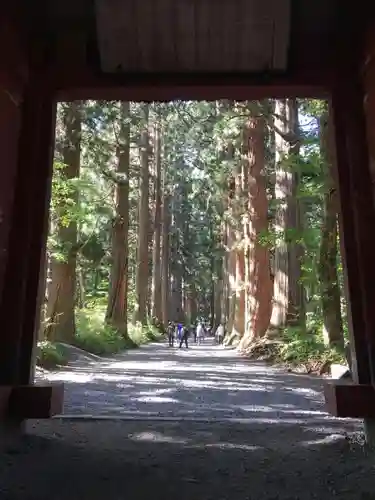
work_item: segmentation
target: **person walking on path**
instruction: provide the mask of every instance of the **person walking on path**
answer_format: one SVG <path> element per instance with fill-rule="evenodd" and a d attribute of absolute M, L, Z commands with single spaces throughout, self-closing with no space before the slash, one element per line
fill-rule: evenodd
<path fill-rule="evenodd" d="M 196 332 L 197 344 L 200 345 L 204 337 L 204 328 L 201 322 L 199 322 L 196 328 Z"/>
<path fill-rule="evenodd" d="M 182 331 L 182 325 L 181 323 L 177 323 L 175 331 L 176 333 L 176 342 L 180 342 L 181 341 Z"/>
<path fill-rule="evenodd" d="M 180 335 L 181 335 L 180 339 L 180 343 L 179 348 L 182 348 L 183 343 L 185 343 L 185 347 L 188 348 L 188 342 L 189 330 L 185 327 L 181 325 Z"/>
<path fill-rule="evenodd" d="M 172 347 L 174 346 L 174 342 L 175 328 L 173 322 L 170 321 L 167 329 L 169 346 Z"/>
<path fill-rule="evenodd" d="M 222 324 L 220 324 L 217 329 L 216 332 L 216 341 L 218 344 L 222 344 L 224 339 L 224 325 Z"/>

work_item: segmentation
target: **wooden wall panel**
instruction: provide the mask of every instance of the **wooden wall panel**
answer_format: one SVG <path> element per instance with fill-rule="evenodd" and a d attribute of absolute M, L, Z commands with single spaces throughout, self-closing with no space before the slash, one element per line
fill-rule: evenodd
<path fill-rule="evenodd" d="M 367 133 L 370 161 L 370 165 L 373 183 L 375 184 L 375 23 L 370 29 L 366 41 L 366 45 L 364 57 L 363 76 L 365 95 L 364 103 L 367 125 Z M 374 190 L 374 200 L 375 198 L 375 188 Z"/>
<path fill-rule="evenodd" d="M 20 123 L 20 106 L 22 99 L 23 89 L 27 79 L 27 67 L 25 53 L 15 25 L 5 13 L 0 18 L 0 142 L 1 153 L 0 158 L 0 284 L 0 300 L 3 290 L 3 282 L 8 253 L 8 241 L 17 163 L 18 140 Z"/>

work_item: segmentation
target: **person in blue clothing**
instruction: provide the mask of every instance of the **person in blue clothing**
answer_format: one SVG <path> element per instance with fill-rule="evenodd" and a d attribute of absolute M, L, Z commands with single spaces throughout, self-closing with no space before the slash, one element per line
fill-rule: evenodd
<path fill-rule="evenodd" d="M 178 325 L 182 328 L 180 328 L 180 343 L 179 348 L 182 348 L 183 343 L 185 343 L 185 347 L 188 348 L 188 342 L 189 330 L 181 324 Z"/>

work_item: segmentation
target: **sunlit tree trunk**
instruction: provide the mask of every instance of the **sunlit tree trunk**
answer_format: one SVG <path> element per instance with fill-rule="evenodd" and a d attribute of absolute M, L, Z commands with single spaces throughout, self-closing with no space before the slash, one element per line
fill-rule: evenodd
<path fill-rule="evenodd" d="M 127 337 L 127 301 L 128 279 L 128 242 L 129 220 L 129 174 L 130 152 L 130 109 L 129 102 L 122 102 L 120 106 L 120 117 L 119 142 L 117 145 L 117 172 L 119 175 L 115 190 L 116 210 L 112 225 L 112 252 L 108 302 L 106 314 L 106 321 L 111 324 L 121 332 L 124 337 Z"/>
<path fill-rule="evenodd" d="M 292 162 L 299 153 L 298 128 L 298 107 L 295 99 L 276 100 L 275 111 L 275 128 L 276 132 L 275 141 L 276 154 L 275 198 L 277 205 L 275 221 L 275 230 L 277 238 L 274 263 L 274 301 L 271 320 L 271 328 L 278 330 L 290 324 L 297 325 L 304 329 L 305 325 L 305 312 L 304 289 L 300 280 L 301 276 L 301 247 L 296 241 L 298 233 L 302 230 L 301 209 L 297 194 L 299 174 L 293 170 Z"/>
<path fill-rule="evenodd" d="M 161 190 L 162 186 L 161 171 L 161 146 L 160 127 L 159 123 L 156 123 L 154 140 L 155 142 L 155 149 L 154 153 L 155 159 L 155 204 L 154 227 L 153 254 L 153 265 L 152 288 L 152 316 L 156 323 L 162 323 L 162 305 L 161 282 L 161 235 L 162 213 L 162 194 Z"/>
<path fill-rule="evenodd" d="M 250 109 L 250 117 L 246 124 L 244 132 L 244 149 L 247 203 L 247 213 L 244 218 L 245 276 L 245 292 L 246 310 L 245 321 L 246 325 L 245 332 L 239 345 L 240 350 L 246 349 L 252 341 L 265 335 L 269 325 L 272 307 L 272 285 L 270 271 L 270 257 L 268 248 L 260 243 L 260 237 L 268 228 L 268 205 L 266 189 L 265 169 L 265 122 L 263 118 L 252 118 Z"/>
<path fill-rule="evenodd" d="M 183 321 L 183 307 L 182 284 L 182 280 L 181 271 L 179 266 L 174 266 L 171 276 L 171 301 L 173 313 L 173 321 Z"/>
<path fill-rule="evenodd" d="M 236 292 L 235 294 L 236 300 L 234 322 L 233 326 L 235 333 L 241 337 L 244 335 L 245 331 L 245 260 L 243 248 L 237 248 L 235 255 L 236 261 Z"/>
<path fill-rule="evenodd" d="M 335 157 L 331 126 L 327 112 L 320 118 L 321 153 L 324 161 L 325 179 L 325 189 L 321 237 L 319 271 L 319 277 L 321 292 L 320 294 L 321 298 L 323 317 L 323 332 L 325 344 L 343 346 L 344 342 L 341 310 L 340 289 L 337 267 L 338 256 L 337 231 L 337 210 L 338 204 L 337 193 L 334 182 L 332 173 L 335 163 Z"/>
<path fill-rule="evenodd" d="M 217 280 L 215 290 L 215 298 L 214 321 L 212 325 L 215 330 L 223 320 L 222 302 L 225 294 L 224 286 L 223 273 L 224 272 L 223 265 L 223 260 L 221 257 L 217 264 Z"/>
<path fill-rule="evenodd" d="M 215 237 L 212 226 L 212 221 L 210 227 L 210 243 L 211 247 L 210 254 L 210 273 L 211 277 L 210 298 L 210 324 L 213 325 L 215 321 L 216 302 L 215 298 L 216 294 L 216 289 L 217 287 L 215 281 L 215 269 L 216 265 L 215 256 Z"/>
<path fill-rule="evenodd" d="M 47 332 L 46 329 L 48 323 L 47 318 L 48 292 L 48 287 L 50 263 L 50 258 L 48 250 L 47 250 L 42 258 L 41 272 L 39 278 L 39 288 L 38 295 L 40 298 L 41 307 L 40 316 L 40 322 L 38 334 L 38 340 L 45 340 Z"/>
<path fill-rule="evenodd" d="M 62 245 L 64 257 L 63 259 L 51 258 L 51 280 L 48 290 L 47 317 L 49 324 L 47 331 L 47 336 L 50 340 L 70 342 L 74 339 L 76 329 L 75 324 L 76 269 L 77 255 L 77 224 L 73 219 L 66 225 L 62 224 L 60 219 L 58 223 L 58 238 Z M 82 104 L 76 101 L 68 104 L 64 104 L 63 113 L 64 141 L 62 150 L 64 167 L 62 174 L 63 178 L 68 181 L 79 177 L 80 169 L 81 136 Z M 68 197 L 78 204 L 78 191 L 72 187 Z M 59 206 L 57 210 L 62 217 L 67 211 L 67 206 Z"/>
<path fill-rule="evenodd" d="M 227 287 L 228 299 L 227 308 L 228 306 L 227 323 L 226 327 L 227 333 L 231 336 L 236 335 L 234 328 L 234 324 L 236 304 L 236 288 L 237 284 L 236 273 L 236 258 L 235 243 L 236 245 L 235 233 L 233 227 L 234 222 L 233 219 L 233 201 L 235 189 L 233 184 L 229 188 L 230 193 L 229 195 L 228 210 L 230 214 L 228 223 L 226 229 L 226 244 L 227 242 L 226 251 Z"/>
<path fill-rule="evenodd" d="M 85 307 L 85 284 L 84 275 L 82 267 L 78 264 L 76 272 L 77 276 L 77 304 L 79 309 L 81 309 Z"/>
<path fill-rule="evenodd" d="M 133 318 L 135 322 L 147 323 L 147 308 L 148 288 L 149 266 L 149 250 L 148 246 L 149 240 L 149 209 L 148 205 L 149 199 L 149 137 L 148 128 L 149 108 L 149 104 L 144 104 L 143 109 L 145 123 L 141 135 L 141 143 L 140 147 L 141 165 L 140 193 L 139 206 L 139 223 L 138 242 L 137 257 L 136 280 L 136 305 Z"/>
<path fill-rule="evenodd" d="M 162 237 L 161 266 L 161 295 L 162 319 L 165 329 L 170 319 L 170 278 L 169 267 L 170 249 L 169 240 L 170 224 L 169 201 L 169 196 L 164 192 L 163 196 L 162 213 Z M 164 189 L 165 191 L 165 184 Z"/>
<path fill-rule="evenodd" d="M 229 231 L 230 251 L 229 261 L 231 298 L 230 299 L 230 314 L 233 315 L 233 323 L 230 324 L 231 328 L 230 333 L 239 337 L 242 337 L 245 331 L 245 263 L 244 256 L 243 235 L 242 218 L 244 211 L 244 182 L 243 161 L 238 161 L 233 174 L 232 193 L 230 202 L 231 216 L 231 226 Z"/>
<path fill-rule="evenodd" d="M 225 218 L 222 225 L 222 237 L 224 254 L 222 260 L 222 285 L 221 304 L 220 308 L 221 310 L 221 321 L 227 324 L 228 320 L 229 308 L 229 272 L 228 241 L 228 223 Z M 227 205 L 225 208 L 227 209 Z"/>
<path fill-rule="evenodd" d="M 190 284 L 189 289 L 189 303 L 190 321 L 191 323 L 195 323 L 197 319 L 197 295 L 195 283 L 194 282 Z"/>

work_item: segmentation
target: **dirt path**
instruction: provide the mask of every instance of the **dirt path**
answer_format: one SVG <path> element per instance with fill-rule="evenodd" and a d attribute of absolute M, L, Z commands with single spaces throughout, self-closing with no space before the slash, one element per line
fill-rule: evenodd
<path fill-rule="evenodd" d="M 325 413 L 321 392 L 321 382 L 315 378 L 287 374 L 279 370 L 240 359 L 234 353 L 208 344 L 188 351 L 172 350 L 162 345 L 151 345 L 136 351 L 120 355 L 111 360 L 78 361 L 68 370 L 48 375 L 51 380 L 64 380 L 66 384 L 66 413 L 127 416 L 121 420 L 56 420 L 30 423 L 27 439 L 0 455 L 0 500 L 119 500 L 133 498 L 139 500 L 309 500 L 318 499 L 365 500 L 374 498 L 375 485 L 374 462 L 357 440 L 348 439 L 347 433 L 360 430 L 359 422 L 334 419 Z"/>
<path fill-rule="evenodd" d="M 303 423 L 310 421 L 314 424 L 331 421 L 335 428 L 344 425 L 330 418 L 325 412 L 322 394 L 322 383 L 319 379 L 307 376 L 288 374 L 282 370 L 239 358 L 234 350 L 226 350 L 213 344 L 211 340 L 206 340 L 203 346 L 193 346 L 189 349 L 172 349 L 164 344 L 151 344 L 140 349 L 119 354 L 112 359 L 79 360 L 67 369 L 49 374 L 47 378 L 51 381 L 63 381 L 66 387 L 64 413 L 75 415 L 104 415 L 138 417 L 164 417 L 212 419 L 236 418 L 257 421 Z"/>

